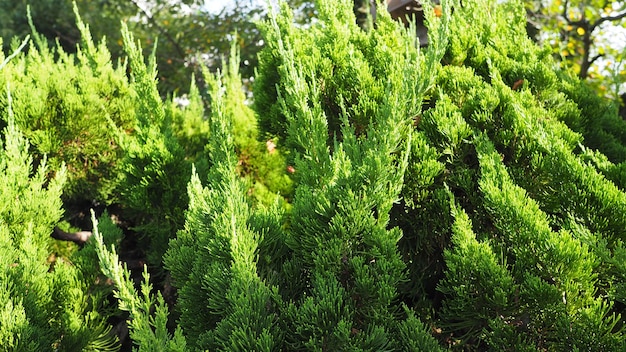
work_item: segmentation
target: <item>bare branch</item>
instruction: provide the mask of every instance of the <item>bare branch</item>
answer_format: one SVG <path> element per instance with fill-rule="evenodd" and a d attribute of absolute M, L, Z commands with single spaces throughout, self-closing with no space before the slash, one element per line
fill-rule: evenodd
<path fill-rule="evenodd" d="M 562 17 L 565 19 L 566 23 L 574 27 L 581 27 L 585 29 L 585 30 L 589 30 L 593 31 L 595 27 L 591 26 L 589 21 L 586 16 L 584 9 L 584 5 L 581 4 L 579 9 L 581 13 L 580 19 L 574 20 L 568 17 L 569 1 L 566 0 L 563 7 Z"/>
<path fill-rule="evenodd" d="M 618 21 L 626 17 L 626 11 L 622 12 L 622 13 L 612 16 L 601 17 L 593 23 L 592 28 L 594 28 L 605 22 L 609 22 L 607 21 L 613 22 Z"/>
<path fill-rule="evenodd" d="M 589 60 L 589 64 L 590 66 L 596 61 L 600 58 L 606 55 L 600 54 L 599 54 L 595 56 Z"/>
<path fill-rule="evenodd" d="M 66 232 L 57 227 L 54 227 L 51 237 L 60 240 L 73 242 L 81 246 L 85 244 L 92 235 L 92 232 L 88 231 L 82 231 L 71 233 Z"/>
<path fill-rule="evenodd" d="M 565 0 L 563 7 L 562 17 L 565 19 L 568 24 L 571 24 L 571 22 L 568 15 L 567 14 L 569 6 L 569 1 L 567 0 Z"/>

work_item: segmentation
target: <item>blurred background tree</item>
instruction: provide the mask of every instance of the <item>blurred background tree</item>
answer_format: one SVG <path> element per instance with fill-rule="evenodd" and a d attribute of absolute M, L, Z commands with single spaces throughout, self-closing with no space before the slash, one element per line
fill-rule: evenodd
<path fill-rule="evenodd" d="M 199 71 L 200 64 L 207 65 L 212 72 L 223 66 L 224 54 L 228 52 L 235 33 L 241 56 L 240 71 L 245 83 L 252 81 L 257 63 L 257 54 L 264 44 L 255 23 L 266 15 L 267 11 L 265 0 L 76 0 L 79 10 L 97 40 L 105 36 L 114 59 L 122 55 L 119 21 L 125 21 L 145 50 L 150 51 L 158 37 L 157 59 L 161 95 L 173 94 L 180 95 L 187 93 L 192 72 L 196 73 L 195 77 L 202 77 Z M 524 0 L 527 9 L 529 34 L 538 41 L 552 47 L 555 56 L 564 66 L 572 69 L 579 77 L 588 81 L 598 90 L 599 94 L 615 99 L 626 92 L 626 2 L 617 0 Z M 57 40 L 68 53 L 74 51 L 79 38 L 72 10 L 72 0 L 40 0 L 30 6 L 35 28 L 53 43 Z M 4 38 L 3 49 L 7 52 L 13 36 L 23 37 L 31 32 L 27 19 L 27 0 L 0 0 L 0 35 Z M 313 0 L 287 0 L 294 12 L 296 22 L 306 25 L 316 16 Z M 366 0 L 354 0 L 356 12 L 366 13 Z"/>
<path fill-rule="evenodd" d="M 530 35 L 540 42 L 552 46 L 555 57 L 560 60 L 562 66 L 572 69 L 580 78 L 588 81 L 598 89 L 599 93 L 613 99 L 617 99 L 625 91 L 626 70 L 626 2 L 617 0 L 525 0 L 528 17 L 528 30 Z"/>
<path fill-rule="evenodd" d="M 225 54 L 229 52 L 233 35 L 237 33 L 237 41 L 241 54 L 241 64 L 240 71 L 245 81 L 253 76 L 257 61 L 256 56 L 263 44 L 255 23 L 263 17 L 267 11 L 263 1 L 249 0 L 97 0 L 76 0 L 81 15 L 90 28 L 95 41 L 105 37 L 114 60 L 123 55 L 120 21 L 124 21 L 148 55 L 158 38 L 156 54 L 159 76 L 160 91 L 164 95 L 174 92 L 179 95 L 187 92 L 192 72 L 197 72 L 196 77 L 200 77 L 200 62 L 206 65 L 212 70 L 222 67 Z M 75 18 L 72 8 L 72 0 L 40 0 L 30 4 L 32 19 L 37 31 L 46 37 L 53 46 L 56 41 L 68 52 L 75 52 L 76 45 L 80 40 L 80 34 L 75 24 Z M 4 38 L 3 49 L 7 53 L 13 37 L 23 38 L 31 32 L 27 17 L 28 0 L 0 0 L 0 36 Z M 290 5 L 296 10 L 296 20 L 301 23 L 309 21 L 314 15 L 313 0 L 289 0 Z"/>

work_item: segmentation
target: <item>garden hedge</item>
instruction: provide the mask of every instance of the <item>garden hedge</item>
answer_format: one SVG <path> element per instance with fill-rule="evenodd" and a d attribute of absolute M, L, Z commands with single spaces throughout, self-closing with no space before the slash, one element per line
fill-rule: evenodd
<path fill-rule="evenodd" d="M 393 21 L 381 6 L 372 26 L 358 26 L 351 1 L 317 0 L 317 20 L 306 26 L 295 26 L 290 9 L 282 2 L 260 26 L 264 40 L 251 99 L 242 91 L 236 47 L 222 72 L 203 72 L 186 97 L 161 97 L 157 91 L 154 55 L 146 59 L 125 26 L 122 30 L 128 59 L 113 66 L 103 45 L 96 46 L 79 18 L 83 41 L 76 56 L 39 45 L 28 47 L 3 64 L 0 74 L 4 128 L 0 158 L 0 298 L 0 344 L 8 350 L 115 350 L 124 346 L 110 324 L 117 319 L 127 320 L 133 347 L 140 351 L 436 351 L 440 350 L 547 351 L 623 351 L 626 301 L 626 148 L 626 126 L 615 105 L 599 96 L 569 72 L 559 69 L 548 48 L 539 47 L 527 36 L 525 7 L 518 1 L 443 1 L 437 11 L 423 3 L 429 31 L 429 47 L 421 48 L 413 27 Z M 61 254 L 49 235 L 62 218 L 64 204 L 82 197 L 116 207 L 132 226 L 93 213 L 94 235 L 84 246 Z M 135 235 L 147 258 L 141 280 L 119 261 L 120 240 Z"/>

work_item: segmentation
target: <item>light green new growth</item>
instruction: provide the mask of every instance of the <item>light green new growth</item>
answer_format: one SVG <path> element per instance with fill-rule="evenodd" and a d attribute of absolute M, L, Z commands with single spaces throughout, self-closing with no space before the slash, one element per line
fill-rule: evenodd
<path fill-rule="evenodd" d="M 51 230 L 62 216 L 61 201 L 62 188 L 66 179 L 66 170 L 64 166 L 52 174 L 48 169 L 44 158 L 34 171 L 32 159 L 28 152 L 29 144 L 16 125 L 12 107 L 12 97 L 7 87 L 8 113 L 6 117 L 7 125 L 3 132 L 3 141 L 0 156 L 0 294 L 3 299 L 0 309 L 0 343 L 5 351 L 43 351 L 66 350 L 114 350 L 117 346 L 117 339 L 109 334 L 110 329 L 95 307 L 100 305 L 96 297 L 88 297 L 89 288 L 93 283 L 85 279 L 91 274 L 59 257 L 52 265 L 49 261 Z"/>
<path fill-rule="evenodd" d="M 102 272 L 113 281 L 116 288 L 115 296 L 119 301 L 119 308 L 129 313 L 128 323 L 130 330 L 130 336 L 137 346 L 136 351 L 164 351 L 187 351 L 185 338 L 179 326 L 172 336 L 168 331 L 167 322 L 169 313 L 160 291 L 155 297 L 152 293 L 152 286 L 149 282 L 150 277 L 144 265 L 143 280 L 139 293 L 135 288 L 134 283 L 130 277 L 130 272 L 120 262 L 114 247 L 107 249 L 98 225 L 98 221 L 92 210 L 93 234 Z"/>

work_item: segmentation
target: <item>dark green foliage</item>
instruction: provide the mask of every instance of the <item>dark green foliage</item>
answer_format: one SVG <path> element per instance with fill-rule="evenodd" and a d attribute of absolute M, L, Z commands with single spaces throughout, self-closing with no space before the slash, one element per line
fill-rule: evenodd
<path fill-rule="evenodd" d="M 405 240 L 427 238 L 411 246 L 404 244 L 407 258 L 415 258 L 433 248 L 430 259 L 411 267 L 411 280 L 421 280 L 428 267 L 440 270 L 429 277 L 443 277 L 437 288 L 443 296 L 433 295 L 425 284 L 422 292 L 433 297 L 433 307 L 445 333 L 451 333 L 455 345 L 462 349 L 521 350 L 623 350 L 623 306 L 608 295 L 609 287 L 621 286 L 621 270 L 614 266 L 624 235 L 623 208 L 626 203 L 623 193 L 600 172 L 620 182 L 619 170 L 601 154 L 579 147 L 598 132 L 588 120 L 597 117 L 607 121 L 616 121 L 605 103 L 585 93 L 584 85 L 556 70 L 548 52 L 535 46 L 525 35 L 523 9 L 516 3 L 493 4 L 486 1 L 475 1 L 457 8 L 451 22 L 453 36 L 443 61 L 449 64 L 440 71 L 437 90 L 417 127 L 423 134 L 420 149 L 414 152 L 415 176 L 408 178 L 403 193 L 407 198 L 404 210 L 397 213 L 398 221 L 405 231 Z M 433 199 L 441 199 L 441 181 L 453 196 L 453 220 L 443 217 L 425 232 L 419 228 L 419 222 L 404 218 L 426 210 L 431 217 Z M 617 122 L 604 130 L 618 137 L 623 130 Z M 438 266 L 436 249 L 444 249 L 445 267 Z M 619 137 L 606 140 L 620 147 Z M 609 145 L 599 143 L 600 152 Z M 444 231 L 451 228 L 449 241 Z M 438 211 L 446 211 L 440 201 Z"/>
<path fill-rule="evenodd" d="M 560 90 L 580 108 L 580 127 L 576 126 L 569 126 L 576 131 L 582 133 L 585 139 L 585 145 L 591 148 L 596 149 L 608 157 L 611 162 L 618 163 L 626 162 L 626 122 L 622 117 L 617 114 L 617 108 L 616 104 L 598 96 L 593 89 L 593 88 L 567 76 Z"/>

